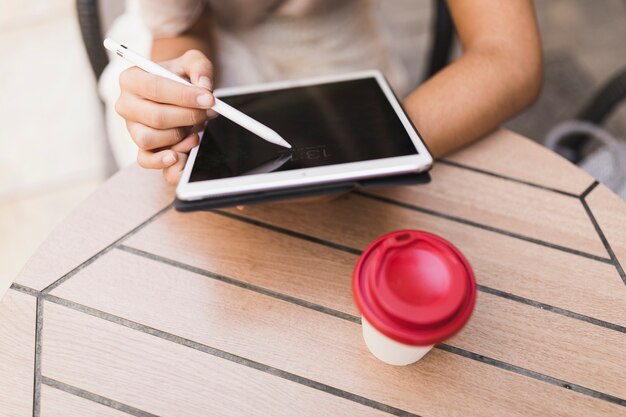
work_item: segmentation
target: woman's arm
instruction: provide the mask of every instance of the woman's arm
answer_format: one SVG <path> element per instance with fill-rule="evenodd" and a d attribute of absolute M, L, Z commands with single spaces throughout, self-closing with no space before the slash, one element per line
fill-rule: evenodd
<path fill-rule="evenodd" d="M 542 81 L 542 60 L 540 40 L 532 0 L 447 0 L 464 52 L 462 56 L 423 84 L 407 97 L 404 104 L 410 116 L 424 138 L 435 157 L 443 156 L 475 140 L 496 128 L 505 120 L 531 104 L 539 94 Z"/>

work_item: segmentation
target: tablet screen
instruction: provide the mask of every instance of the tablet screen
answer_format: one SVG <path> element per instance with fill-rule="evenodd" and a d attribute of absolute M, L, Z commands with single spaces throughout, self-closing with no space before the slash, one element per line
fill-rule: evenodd
<path fill-rule="evenodd" d="M 222 116 L 210 120 L 207 124 L 190 177 L 189 182 L 204 181 L 246 175 L 299 169 L 417 154 L 416 148 L 397 115 L 375 78 L 367 78 L 354 80 L 221 97 L 222 100 L 276 131 L 293 146 L 291 150 L 269 143 Z"/>

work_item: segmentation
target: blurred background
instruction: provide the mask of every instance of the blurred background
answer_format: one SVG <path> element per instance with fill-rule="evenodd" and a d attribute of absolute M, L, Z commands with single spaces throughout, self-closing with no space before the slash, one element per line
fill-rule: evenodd
<path fill-rule="evenodd" d="M 85 51 L 77 18 L 75 0 L 0 0 L 0 143 L 2 147 L 0 154 L 0 285 L 10 283 L 31 254 L 59 222 L 114 171 L 106 140 L 102 106 L 98 98 L 96 80 Z M 545 52 L 545 82 L 542 95 L 535 105 L 508 123 L 507 127 L 542 143 L 556 125 L 579 114 L 598 90 L 616 74 L 626 69 L 626 0 L 605 0 L 598 2 L 583 0 L 536 0 L 536 4 Z M 414 9 L 386 17 L 393 21 L 392 30 L 412 31 L 419 46 L 424 49 L 431 35 L 432 6 L 430 0 L 401 0 Z M 610 135 L 626 143 L 626 105 L 613 110 L 601 125 Z M 106 8 L 105 21 L 109 22 L 123 7 L 123 0 L 102 1 Z M 600 166 L 606 165 L 600 157 Z"/>

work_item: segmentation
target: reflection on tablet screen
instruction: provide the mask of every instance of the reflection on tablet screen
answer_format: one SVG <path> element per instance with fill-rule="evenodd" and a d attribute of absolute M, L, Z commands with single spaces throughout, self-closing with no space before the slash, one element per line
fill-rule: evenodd
<path fill-rule="evenodd" d="M 297 169 L 417 154 L 415 147 L 394 110 L 374 78 L 362 79 L 225 97 L 221 99 L 276 131 L 294 147 L 289 150 L 267 142 L 222 116 L 218 116 L 208 122 L 190 177 L 190 182 Z"/>

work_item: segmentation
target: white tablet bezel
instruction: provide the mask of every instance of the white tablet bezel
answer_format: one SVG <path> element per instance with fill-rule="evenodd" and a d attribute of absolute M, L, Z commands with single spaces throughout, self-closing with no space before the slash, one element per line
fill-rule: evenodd
<path fill-rule="evenodd" d="M 189 183 L 189 179 L 199 146 L 194 147 L 191 151 L 176 192 L 178 198 L 187 201 L 205 198 L 285 188 L 303 185 L 330 183 L 345 180 L 354 180 L 389 175 L 421 172 L 430 168 L 433 162 L 432 156 L 404 112 L 381 72 L 376 70 L 369 70 L 340 75 L 324 76 L 297 80 L 219 89 L 214 92 L 216 97 L 224 97 L 234 95 L 345 81 L 368 78 L 375 78 L 406 130 L 417 150 L 418 154 L 301 169 L 240 176 Z"/>

